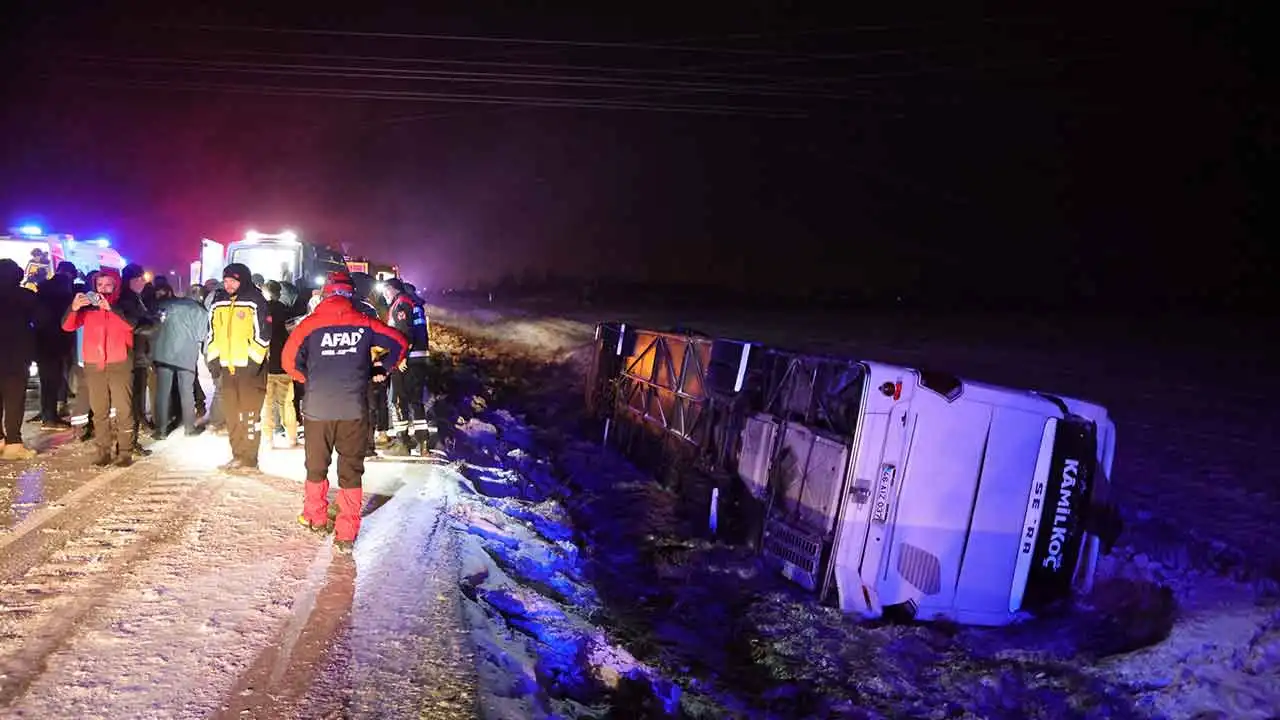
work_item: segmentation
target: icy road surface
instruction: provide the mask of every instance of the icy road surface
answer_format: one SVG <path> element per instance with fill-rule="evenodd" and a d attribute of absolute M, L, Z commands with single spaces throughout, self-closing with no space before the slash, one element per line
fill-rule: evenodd
<path fill-rule="evenodd" d="M 156 446 L 157 454 L 129 469 L 95 472 L 88 467 L 88 448 L 69 446 L 31 462 L 0 466 L 0 718 L 395 717 L 474 718 L 476 683 L 471 640 L 461 616 L 456 539 L 442 515 L 458 485 L 447 468 L 419 464 L 369 463 L 366 476 L 366 518 L 353 556 L 336 555 L 330 542 L 297 526 L 302 480 L 302 450 L 263 451 L 261 478 L 232 477 L 212 469 L 229 457 L 226 437 L 175 438 Z"/>

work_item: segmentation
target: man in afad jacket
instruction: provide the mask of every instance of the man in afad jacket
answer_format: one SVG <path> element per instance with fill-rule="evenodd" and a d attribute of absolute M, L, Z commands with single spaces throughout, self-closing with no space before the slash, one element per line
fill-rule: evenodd
<path fill-rule="evenodd" d="M 353 286 L 332 280 L 324 287 L 322 302 L 293 331 L 284 347 L 282 357 L 284 370 L 307 389 L 302 402 L 306 475 L 304 506 L 298 522 L 314 531 L 328 530 L 328 471 L 335 449 L 338 455 L 338 515 L 334 525 L 335 545 L 340 552 L 350 552 L 359 531 L 368 418 L 364 406 L 369 381 L 386 382 L 385 375 L 373 375 L 372 348 L 384 348 L 392 366 L 407 352 L 407 342 L 402 335 L 384 323 L 359 312 L 352 304 Z"/>
<path fill-rule="evenodd" d="M 260 437 L 258 433 L 259 416 L 265 398 L 267 377 L 266 366 L 272 329 L 266 300 L 254 284 L 248 267 L 240 263 L 231 263 L 223 269 L 223 285 L 210 305 L 210 319 L 206 359 L 212 364 L 216 364 L 221 376 L 221 396 L 233 457 L 222 470 L 255 472 L 258 467 Z"/>
<path fill-rule="evenodd" d="M 97 447 L 94 465 L 105 466 L 113 462 L 123 467 L 132 464 L 134 439 L 132 412 L 134 326 L 115 305 L 118 300 L 121 286 L 120 277 L 113 269 L 104 269 L 95 277 L 93 293 L 76 294 L 62 322 L 63 331 L 74 332 L 83 328 L 82 348 L 85 380 L 88 386 L 90 405 L 97 427 L 94 437 Z M 115 409 L 115 438 L 111 434 L 109 418 Z"/>

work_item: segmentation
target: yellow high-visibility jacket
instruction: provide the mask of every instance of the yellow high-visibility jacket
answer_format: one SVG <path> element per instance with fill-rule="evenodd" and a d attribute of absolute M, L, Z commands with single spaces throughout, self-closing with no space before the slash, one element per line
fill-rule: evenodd
<path fill-rule="evenodd" d="M 220 365 L 234 374 L 237 368 L 262 365 L 267 357 L 272 329 L 265 299 L 257 292 L 241 292 L 233 298 L 220 289 L 210 308 L 210 321 L 206 355 L 208 361 L 218 360 Z"/>

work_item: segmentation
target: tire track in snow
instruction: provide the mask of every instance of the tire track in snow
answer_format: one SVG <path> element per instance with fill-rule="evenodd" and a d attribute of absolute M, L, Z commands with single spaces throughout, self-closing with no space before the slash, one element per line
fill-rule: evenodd
<path fill-rule="evenodd" d="M 213 496 L 222 485 L 215 480 L 202 482 L 188 474 L 161 473 L 153 467 L 141 466 L 134 476 L 143 478 L 140 483 L 126 483 L 110 496 L 121 500 L 115 509 L 95 519 L 82 534 L 0 590 L 0 607 L 18 609 L 12 614 L 16 626 L 7 629 L 0 650 L 0 708 L 12 706 L 46 670 L 49 657 L 63 647 L 78 630 L 81 623 L 124 583 L 127 568 L 145 557 L 177 533 L 199 506 Z M 98 509 L 96 503 L 81 508 L 81 514 Z"/>
<path fill-rule="evenodd" d="M 23 574 L 64 541 L 97 519 L 96 509 L 108 508 L 130 488 L 137 486 L 143 476 L 141 469 L 132 472 L 121 469 L 113 469 L 100 474 L 59 499 L 57 503 L 46 505 L 30 515 L 0 538 L 0 581 L 9 582 Z"/>
<path fill-rule="evenodd" d="M 292 716 L 288 711 L 308 689 L 349 620 L 355 588 L 355 564 L 348 558 L 336 558 L 331 544 L 315 558 L 288 623 L 279 637 L 259 654 L 253 665 L 241 678 L 230 694 L 232 702 L 213 718 L 275 718 Z"/>
<path fill-rule="evenodd" d="M 228 702 L 214 718 L 332 717 L 337 718 L 474 718 L 477 682 L 469 632 L 463 625 L 457 580 L 459 568 L 457 543 L 443 512 L 449 498 L 448 479 L 427 466 L 399 464 L 393 470 L 410 481 L 366 514 L 353 557 L 336 556 L 329 545 L 316 557 L 294 599 L 291 617 L 238 680 Z"/>
<path fill-rule="evenodd" d="M 349 622 L 330 655 L 326 666 L 296 710 L 306 717 L 471 719 L 477 716 L 478 687 L 473 642 L 462 614 L 462 597 L 458 585 L 460 566 L 458 543 L 444 512 L 456 485 L 448 470 L 432 466 L 421 466 L 423 473 L 411 471 L 413 479 L 365 521 L 354 555 L 356 570 L 353 606 Z"/>

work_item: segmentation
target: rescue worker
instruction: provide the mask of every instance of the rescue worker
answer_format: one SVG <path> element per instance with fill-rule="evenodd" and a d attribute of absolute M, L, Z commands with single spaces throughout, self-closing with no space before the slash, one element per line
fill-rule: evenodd
<path fill-rule="evenodd" d="M 337 450 L 338 512 L 333 528 L 337 550 L 350 553 L 358 533 L 363 502 L 362 483 L 368 423 L 364 407 L 369 382 L 386 382 L 386 375 L 374 375 L 370 352 L 375 347 L 382 347 L 393 365 L 406 353 L 407 340 L 384 322 L 360 313 L 352 304 L 353 286 L 333 278 L 323 289 L 323 298 L 314 311 L 303 320 L 291 334 L 283 349 L 282 365 L 288 374 L 308 388 L 303 400 L 304 438 L 306 476 L 303 510 L 298 523 L 320 533 L 329 530 L 328 499 L 328 469 Z"/>
<path fill-rule="evenodd" d="M 132 414 L 134 326 L 115 305 L 121 290 L 120 277 L 114 269 L 105 268 L 94 278 L 94 292 L 75 295 L 61 325 L 66 332 L 74 332 L 83 328 L 82 356 L 91 410 L 97 420 L 95 465 L 104 466 L 113 463 L 125 467 L 131 465 L 134 438 Z M 111 434 L 109 420 L 115 411 L 115 438 Z"/>
<path fill-rule="evenodd" d="M 383 294 L 389 306 L 387 323 L 406 337 L 410 343 L 407 356 L 391 368 L 391 391 L 394 414 L 391 424 L 393 446 L 387 449 L 387 455 L 410 456 L 416 447 L 423 456 L 429 452 L 430 430 L 424 403 L 424 394 L 429 362 L 428 341 L 425 313 L 404 290 L 402 282 L 397 278 L 390 278 L 383 282 Z"/>
<path fill-rule="evenodd" d="M 390 420 L 389 415 L 387 391 L 387 383 L 370 383 L 366 408 L 368 421 L 368 440 L 366 450 L 366 457 L 376 457 L 379 439 L 385 443 Z M 355 272 L 350 274 L 352 284 L 355 289 L 353 304 L 357 310 L 368 317 L 379 318 L 378 310 L 372 303 L 376 285 L 374 278 L 366 273 Z M 383 359 L 385 351 L 378 347 L 372 349 L 372 361 L 376 374 L 386 374 Z"/>
<path fill-rule="evenodd" d="M 272 330 L 267 302 L 252 280 L 248 267 L 240 263 L 231 263 L 223 269 L 223 287 L 217 293 L 210 307 L 207 360 L 216 366 L 221 378 L 219 400 L 226 421 L 233 458 L 221 468 L 227 471 L 257 472 L 260 440 L 258 425 L 260 412 L 266 395 L 267 361 Z"/>
<path fill-rule="evenodd" d="M 10 258 L 0 259 L 0 325 L 0 335 L 7 344 L 6 351 L 0 355 L 0 458 L 7 460 L 24 460 L 35 456 L 36 452 L 24 446 L 21 435 L 30 363 L 37 358 L 36 326 L 40 313 L 36 297 L 20 286 L 24 270 Z"/>

